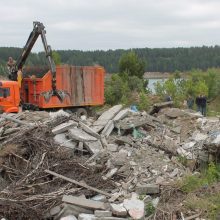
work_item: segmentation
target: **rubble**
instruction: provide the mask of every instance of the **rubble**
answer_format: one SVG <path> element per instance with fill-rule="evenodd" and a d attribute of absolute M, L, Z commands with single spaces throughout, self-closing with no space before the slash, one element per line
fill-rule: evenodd
<path fill-rule="evenodd" d="M 85 142 L 90 142 L 97 141 L 97 138 L 94 137 L 90 135 L 82 130 L 81 130 L 78 128 L 72 128 L 67 131 L 69 131 L 68 134 L 69 137 L 74 140 Z"/>
<path fill-rule="evenodd" d="M 64 195 L 62 199 L 63 202 L 68 203 L 75 205 L 80 206 L 87 209 L 87 208 L 90 209 L 97 210 L 95 209 L 100 209 L 105 210 L 106 208 L 105 203 L 97 201 L 87 199 L 73 196 Z"/>
<path fill-rule="evenodd" d="M 144 219 L 145 213 L 145 207 L 144 202 L 134 197 L 130 198 L 132 199 L 125 199 L 123 203 L 123 205 L 128 212 L 129 214 L 132 218 L 133 219 Z"/>
<path fill-rule="evenodd" d="M 71 120 L 65 123 L 63 123 L 59 125 L 54 128 L 53 127 L 52 133 L 55 134 L 59 134 L 69 130 L 70 128 L 75 127 L 79 124 L 78 123 L 73 121 L 74 120 Z"/>
<path fill-rule="evenodd" d="M 95 210 L 94 215 L 95 213 L 95 216 L 100 218 L 101 217 L 111 217 L 112 216 L 112 212 L 108 211 Z"/>
<path fill-rule="evenodd" d="M 112 212 L 113 215 L 119 217 L 126 217 L 127 215 L 127 211 L 123 205 L 123 203 L 121 204 L 110 204 L 110 208 Z"/>
<path fill-rule="evenodd" d="M 159 189 L 159 185 L 153 184 L 137 184 L 136 188 L 136 192 L 140 195 L 145 194 L 149 195 L 154 194 L 158 194 L 160 190 Z"/>
<path fill-rule="evenodd" d="M 150 115 L 145 112 L 132 112 L 128 108 L 122 109 L 122 105 L 117 105 L 102 113 L 96 121 L 93 117 L 83 120 L 73 115 L 60 111 L 52 113 L 40 112 L 24 112 L 17 114 L 3 115 L 0 119 L 0 142 L 1 148 L 0 155 L 1 173 L 0 180 L 0 216 L 9 219 L 41 219 L 45 218 L 60 219 L 92 219 L 96 220 L 144 219 L 146 212 L 146 205 L 150 203 L 155 207 L 159 204 L 162 188 L 190 171 L 193 172 L 195 166 L 201 162 L 210 160 L 210 155 L 220 155 L 220 121 L 216 118 L 203 118 L 200 114 L 174 108 L 166 108 L 173 103 L 162 103 L 155 106 Z M 179 162 L 179 158 L 186 160 L 186 167 Z"/>

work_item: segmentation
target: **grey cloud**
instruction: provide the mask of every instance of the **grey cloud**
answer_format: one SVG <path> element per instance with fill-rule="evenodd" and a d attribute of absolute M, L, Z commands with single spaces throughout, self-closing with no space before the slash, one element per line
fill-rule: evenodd
<path fill-rule="evenodd" d="M 48 42 L 54 49 L 79 49 L 83 50 L 106 49 L 141 47 L 166 47 L 189 46 L 214 45 L 220 44 L 220 39 L 217 37 L 220 33 L 220 16 L 218 11 L 220 4 L 219 0 L 116 0 L 36 0 L 22 0 L 18 1 L 14 0 L 7 1 L 1 0 L 0 16 L 0 46 L 17 46 L 22 47 L 26 41 L 29 34 L 32 28 L 32 21 L 39 20 L 43 22 L 46 27 L 47 32 Z M 38 51 L 43 49 L 39 41 L 33 50 Z"/>

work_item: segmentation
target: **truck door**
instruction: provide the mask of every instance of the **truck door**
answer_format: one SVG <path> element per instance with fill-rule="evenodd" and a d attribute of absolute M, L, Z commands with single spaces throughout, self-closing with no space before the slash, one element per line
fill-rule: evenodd
<path fill-rule="evenodd" d="M 15 105 L 15 102 L 13 92 L 11 88 L 9 87 L 0 87 L 0 106 L 2 111 L 5 112 L 18 112 L 18 110 Z"/>

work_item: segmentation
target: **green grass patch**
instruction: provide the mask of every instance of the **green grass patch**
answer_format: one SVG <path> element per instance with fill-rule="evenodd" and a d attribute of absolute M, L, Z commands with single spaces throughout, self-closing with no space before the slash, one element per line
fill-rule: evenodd
<path fill-rule="evenodd" d="M 217 215 L 219 218 L 220 210 L 220 192 L 214 195 L 208 195 L 206 194 L 199 197 L 194 194 L 189 194 L 184 203 L 185 207 L 186 207 L 189 209 L 194 210 L 194 211 L 199 209 L 200 210 L 203 212 L 203 216 L 205 216 L 209 219 L 215 220 L 216 218 L 217 220 Z"/>
<path fill-rule="evenodd" d="M 216 165 L 212 162 L 209 164 L 207 169 L 202 171 L 201 174 L 194 175 L 190 175 L 185 177 L 179 182 L 178 183 L 179 188 L 184 192 L 189 193 L 194 191 L 202 187 L 206 187 L 211 184 L 220 180 L 220 166 L 218 165 Z"/>

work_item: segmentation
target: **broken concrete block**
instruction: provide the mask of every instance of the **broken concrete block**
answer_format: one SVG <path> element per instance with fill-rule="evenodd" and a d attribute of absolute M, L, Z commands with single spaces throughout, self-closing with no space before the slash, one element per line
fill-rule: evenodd
<path fill-rule="evenodd" d="M 170 172 L 169 176 L 172 178 L 178 175 L 179 173 L 179 169 L 177 168 L 175 168 L 171 174 Z"/>
<path fill-rule="evenodd" d="M 113 121 L 118 121 L 124 118 L 129 114 L 130 110 L 131 109 L 127 108 L 125 109 L 124 109 L 119 112 L 118 113 L 113 119 Z"/>
<path fill-rule="evenodd" d="M 181 126 L 179 126 L 177 127 L 171 128 L 170 130 L 177 134 L 180 134 L 181 132 Z"/>
<path fill-rule="evenodd" d="M 64 203 L 62 204 L 63 208 L 61 212 L 58 217 L 63 217 L 69 215 L 73 215 L 77 217 L 79 217 L 77 216 L 81 213 L 89 214 L 93 214 L 93 210 L 91 209 L 86 208 L 71 204 Z"/>
<path fill-rule="evenodd" d="M 60 220 L 77 220 L 77 218 L 73 215 L 68 215 L 68 216 L 60 218 Z"/>
<path fill-rule="evenodd" d="M 115 126 L 116 128 L 120 128 L 122 130 L 128 130 L 132 128 L 142 127 L 143 126 L 147 125 L 153 127 L 155 127 L 155 125 L 152 121 L 151 118 L 147 117 L 140 116 L 138 117 L 132 117 L 126 118 L 117 122 L 115 122 Z"/>
<path fill-rule="evenodd" d="M 195 142 L 187 142 L 189 143 L 186 143 L 181 147 L 186 150 L 188 149 L 190 149 L 197 143 Z"/>
<path fill-rule="evenodd" d="M 86 141 L 89 142 L 97 141 L 97 138 L 94 137 L 88 134 L 82 130 L 77 128 L 71 128 L 73 129 L 69 129 L 68 136 L 73 139 L 76 140 L 84 142 Z"/>
<path fill-rule="evenodd" d="M 79 124 L 78 123 L 72 120 L 67 121 L 69 122 L 63 123 L 59 125 L 54 128 L 53 127 L 52 133 L 55 134 L 59 134 L 64 132 L 70 129 L 71 128 L 75 127 Z"/>
<path fill-rule="evenodd" d="M 196 142 L 203 141 L 208 138 L 208 135 L 200 133 L 194 133 L 192 137 L 192 139 L 196 141 Z"/>
<path fill-rule="evenodd" d="M 125 164 L 127 160 L 128 152 L 129 151 L 124 150 L 120 150 L 111 160 L 112 164 L 116 166 L 121 166 Z"/>
<path fill-rule="evenodd" d="M 110 210 L 111 210 L 113 215 L 115 216 L 122 217 L 126 217 L 127 215 L 127 210 L 124 208 L 123 203 L 121 204 L 110 204 Z"/>
<path fill-rule="evenodd" d="M 61 207 L 60 206 L 56 206 L 52 208 L 51 208 L 49 212 L 49 214 L 50 216 L 54 216 L 58 214 L 61 210 Z"/>
<path fill-rule="evenodd" d="M 107 202 L 107 199 L 105 195 L 103 195 L 99 194 L 91 198 L 91 200 L 105 202 Z"/>
<path fill-rule="evenodd" d="M 98 139 L 100 139 L 100 135 L 91 128 L 82 122 L 80 120 L 79 124 L 81 128 L 89 134 L 97 138 Z"/>
<path fill-rule="evenodd" d="M 87 199 L 79 197 L 67 195 L 64 195 L 62 199 L 62 201 L 68 203 L 79 206 L 90 209 L 94 209 L 94 210 L 98 209 L 105 210 L 106 208 L 105 203 L 97 201 Z"/>
<path fill-rule="evenodd" d="M 180 146 L 177 150 L 177 152 L 180 156 L 185 157 L 188 159 L 194 159 L 195 158 L 194 154 L 185 150 L 181 147 Z"/>
<path fill-rule="evenodd" d="M 153 206 L 156 208 L 159 203 L 159 199 L 161 198 L 157 197 L 155 198 L 151 201 Z"/>
<path fill-rule="evenodd" d="M 145 206 L 144 202 L 138 199 L 132 198 L 130 199 L 125 199 L 123 203 L 124 207 L 125 207 L 129 214 L 132 218 L 133 219 L 144 219 L 145 213 Z"/>
<path fill-rule="evenodd" d="M 136 192 L 141 195 L 142 194 L 151 194 L 149 195 L 154 194 L 158 194 L 159 192 L 159 185 L 155 184 L 137 184 L 136 188 Z"/>
<path fill-rule="evenodd" d="M 95 210 L 94 215 L 95 213 L 95 216 L 100 218 L 101 217 L 111 217 L 112 215 L 112 213 L 113 212 L 109 211 Z"/>
<path fill-rule="evenodd" d="M 58 134 L 54 137 L 54 141 L 61 146 L 67 147 L 68 148 L 75 149 L 75 148 L 77 145 L 77 143 L 71 140 L 70 140 L 67 138 L 65 133 L 60 133 L 62 134 Z"/>
<path fill-rule="evenodd" d="M 84 146 L 83 142 L 79 142 L 78 145 L 78 149 L 81 151 L 83 151 L 83 144 Z"/>
<path fill-rule="evenodd" d="M 91 214 L 87 214 L 81 213 L 80 215 L 79 213 L 78 220 L 98 220 L 97 216 L 96 218 L 95 215 Z"/>
<path fill-rule="evenodd" d="M 101 133 L 103 136 L 108 137 L 109 137 L 109 136 L 113 130 L 114 128 L 114 124 L 112 120 L 109 120 L 107 124 L 105 126 L 102 132 Z"/>
<path fill-rule="evenodd" d="M 62 116 L 66 117 L 70 117 L 70 114 L 65 111 L 61 109 L 55 112 L 50 112 L 49 114 L 50 118 L 55 119 L 59 117 L 63 117 Z"/>
<path fill-rule="evenodd" d="M 92 127 L 92 129 L 96 132 L 97 132 L 101 131 L 108 122 L 109 120 L 113 119 L 114 116 L 121 110 L 123 106 L 121 105 L 116 105 L 114 106 L 108 110 L 103 113 L 97 120 L 98 121 L 95 121 Z"/>
<path fill-rule="evenodd" d="M 212 145 L 219 146 L 220 144 L 220 135 L 217 135 L 215 139 L 211 142 Z"/>
<path fill-rule="evenodd" d="M 102 177 L 104 181 L 105 180 L 112 178 L 111 177 L 117 173 L 118 169 L 119 168 L 114 168 L 110 170 L 106 175 Z"/>
<path fill-rule="evenodd" d="M 94 142 L 84 142 L 84 145 L 85 147 L 90 153 L 95 154 L 101 151 L 102 149 L 103 151 L 103 148 L 100 140 L 98 140 Z"/>
<path fill-rule="evenodd" d="M 107 150 L 113 152 L 119 151 L 118 150 L 118 145 L 116 144 L 108 144 L 107 146 Z"/>
<path fill-rule="evenodd" d="M 182 110 L 178 108 L 166 108 L 168 109 L 163 109 L 163 113 L 168 117 L 172 119 L 173 119 L 184 116 L 185 114 L 186 113 Z"/>
<path fill-rule="evenodd" d="M 100 120 L 109 120 L 113 119 L 114 116 L 121 110 L 123 106 L 121 105 L 116 105 L 112 107 L 103 113 L 98 119 L 95 123 L 95 125 L 97 121 Z"/>

